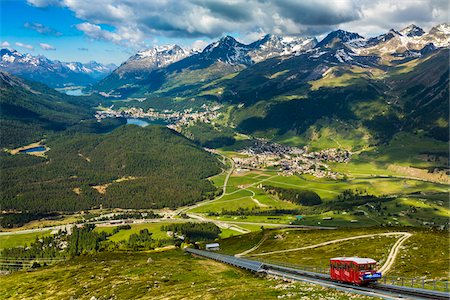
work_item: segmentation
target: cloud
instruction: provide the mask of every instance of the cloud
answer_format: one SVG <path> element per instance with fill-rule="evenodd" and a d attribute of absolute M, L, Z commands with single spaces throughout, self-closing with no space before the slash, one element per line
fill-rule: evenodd
<path fill-rule="evenodd" d="M 16 42 L 15 45 L 20 47 L 25 48 L 29 50 L 32 50 L 33 52 L 34 48 L 32 45 L 26 44 L 20 42 Z"/>
<path fill-rule="evenodd" d="M 202 50 L 203 50 L 209 43 L 204 40 L 196 40 L 192 43 L 191 48 L 195 49 Z"/>
<path fill-rule="evenodd" d="M 33 6 L 43 8 L 43 7 L 52 6 L 60 6 L 63 4 L 62 1 L 58 0 L 27 0 L 27 3 Z"/>
<path fill-rule="evenodd" d="M 51 50 L 55 50 L 57 49 L 53 46 L 45 43 L 41 43 L 39 44 L 42 50 L 46 50 L 47 51 Z"/>
<path fill-rule="evenodd" d="M 321 35 L 335 29 L 340 28 L 372 35 L 384 32 L 393 27 L 399 29 L 413 23 L 420 26 L 428 27 L 436 23 L 446 22 L 448 17 L 448 0 L 410 0 L 406 1 L 390 0 L 338 0 L 334 1 L 324 0 L 280 0 L 276 1 L 258 0 L 155 0 L 148 1 L 130 0 L 27 0 L 31 5 L 42 7 L 51 5 L 64 6 L 84 22 L 75 26 L 89 38 L 111 42 L 129 47 L 142 47 L 148 41 L 157 37 L 203 39 L 216 38 L 225 34 L 238 32 L 242 36 L 249 36 L 270 33 L 288 35 Z"/>
<path fill-rule="evenodd" d="M 1 43 L 1 47 L 6 48 L 10 47 L 10 43 L 6 41 L 4 41 Z"/>
<path fill-rule="evenodd" d="M 54 29 L 43 25 L 43 24 L 31 22 L 25 22 L 24 25 L 24 27 L 35 31 L 39 33 L 44 35 L 55 36 L 60 36 L 63 34 L 62 33 L 57 31 Z"/>
<path fill-rule="evenodd" d="M 81 47 L 77 49 L 80 51 L 89 51 L 89 49 L 84 47 Z"/>

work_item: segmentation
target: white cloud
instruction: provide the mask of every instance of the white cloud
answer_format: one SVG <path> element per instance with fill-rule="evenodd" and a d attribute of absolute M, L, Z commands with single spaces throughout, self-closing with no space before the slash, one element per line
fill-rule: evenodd
<path fill-rule="evenodd" d="M 141 47 L 145 41 L 160 36 L 171 38 L 190 38 L 195 39 L 216 38 L 227 33 L 239 32 L 242 37 L 263 33 L 271 33 L 287 35 L 320 35 L 339 27 L 351 31 L 356 31 L 366 35 L 378 34 L 394 27 L 398 29 L 412 23 L 420 26 L 429 27 L 434 24 L 448 21 L 448 0 L 410 0 L 406 1 L 390 0 L 280 0 L 276 1 L 252 0 L 144 0 L 27 0 L 31 5 L 42 7 L 53 5 L 64 6 L 74 12 L 77 17 L 85 21 L 75 26 L 90 38 L 110 41 L 114 43 L 131 47 Z"/>
<path fill-rule="evenodd" d="M 10 47 L 10 43 L 6 41 L 4 41 L 1 43 L 1 47 L 7 48 Z"/>
<path fill-rule="evenodd" d="M 37 7 L 41 7 L 54 6 L 61 6 L 63 1 L 57 0 L 27 0 L 27 3 L 33 6 Z"/>
<path fill-rule="evenodd" d="M 192 49 L 203 50 L 209 43 L 204 40 L 196 40 L 192 43 L 191 47 Z"/>
<path fill-rule="evenodd" d="M 120 27 L 117 32 L 113 32 L 103 29 L 98 25 L 87 22 L 79 24 L 77 24 L 76 28 L 81 31 L 87 36 L 92 39 L 97 40 L 109 41 L 120 45 L 132 47 L 138 47 L 143 45 L 144 35 L 140 32 L 132 28 L 126 27 Z"/>
<path fill-rule="evenodd" d="M 20 42 L 16 42 L 15 45 L 20 47 L 25 48 L 29 50 L 34 50 L 34 47 L 32 45 L 26 44 Z"/>
<path fill-rule="evenodd" d="M 55 50 L 57 49 L 53 46 L 49 44 L 43 43 L 38 44 L 40 45 L 41 49 L 48 51 L 49 50 Z"/>

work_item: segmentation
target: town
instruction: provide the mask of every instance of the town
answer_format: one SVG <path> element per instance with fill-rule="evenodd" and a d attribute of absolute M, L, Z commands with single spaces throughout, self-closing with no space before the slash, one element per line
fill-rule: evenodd
<path fill-rule="evenodd" d="M 210 123 L 220 115 L 219 111 L 222 106 L 217 104 L 209 106 L 205 104 L 203 104 L 200 111 L 195 111 L 191 108 L 180 111 L 176 111 L 168 110 L 158 111 L 153 108 L 149 108 L 146 112 L 141 108 L 135 108 L 137 107 L 114 109 L 114 105 L 113 105 L 103 110 L 96 111 L 95 118 L 99 121 L 106 118 L 117 118 L 121 117 L 125 118 L 148 119 L 153 121 L 156 120 L 161 120 L 167 123 L 169 128 L 180 131 L 182 127 L 187 126 L 197 121 L 205 123 Z"/>
<path fill-rule="evenodd" d="M 308 146 L 301 148 L 288 146 L 269 142 L 263 139 L 255 139 L 253 145 L 239 152 L 246 157 L 232 157 L 237 169 L 255 169 L 278 168 L 281 175 L 287 176 L 297 174 L 309 174 L 321 178 L 325 177 L 333 179 L 338 179 L 342 174 L 331 171 L 330 167 L 324 162 L 331 162 L 348 163 L 352 157 L 350 151 L 333 148 L 314 152 L 308 152 Z"/>

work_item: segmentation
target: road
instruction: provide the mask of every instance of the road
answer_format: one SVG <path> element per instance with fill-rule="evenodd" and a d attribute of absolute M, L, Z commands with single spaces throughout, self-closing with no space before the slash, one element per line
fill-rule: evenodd
<path fill-rule="evenodd" d="M 220 200 L 225 194 L 226 196 L 226 189 L 229 179 L 235 168 L 234 162 L 233 160 L 218 152 L 213 152 L 219 155 L 225 160 L 229 160 L 231 164 L 231 168 L 228 171 L 224 181 L 222 193 L 221 195 L 211 200 L 208 200 L 196 203 L 195 204 L 183 207 L 176 210 L 173 212 L 172 217 L 179 215 L 188 211 L 194 208 L 208 204 L 215 201 Z"/>

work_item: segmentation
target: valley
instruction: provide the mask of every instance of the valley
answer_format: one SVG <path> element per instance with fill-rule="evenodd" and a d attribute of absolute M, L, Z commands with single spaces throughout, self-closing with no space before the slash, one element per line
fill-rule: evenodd
<path fill-rule="evenodd" d="M 339 29 L 328 33 L 324 38 L 268 35 L 245 44 L 227 35 L 198 50 L 177 46 L 157 46 L 136 53 L 118 67 L 94 63 L 66 63 L 2 48 L 0 68 L 0 211 L 0 298 L 175 299 L 275 299 L 288 298 L 319 299 L 370 299 L 363 295 L 257 273 L 253 273 L 184 252 L 184 247 L 205 249 L 207 243 L 218 243 L 216 252 L 297 269 L 328 273 L 330 257 L 372 257 L 385 278 L 396 285 L 412 282 L 411 287 L 448 291 L 449 237 L 450 224 L 448 122 L 450 25 L 442 24 L 425 31 L 414 25 L 369 38 Z"/>

